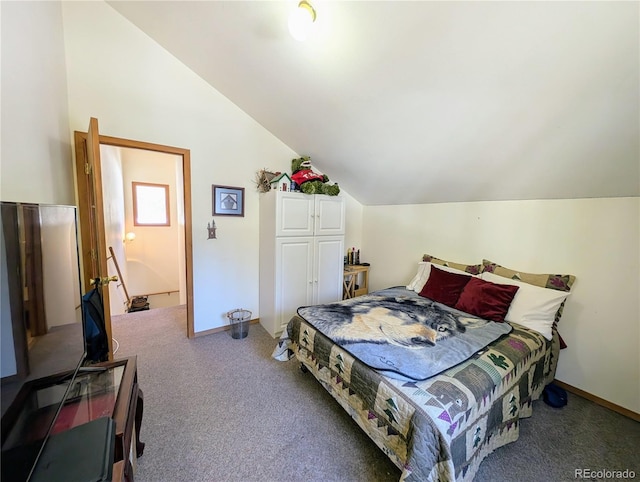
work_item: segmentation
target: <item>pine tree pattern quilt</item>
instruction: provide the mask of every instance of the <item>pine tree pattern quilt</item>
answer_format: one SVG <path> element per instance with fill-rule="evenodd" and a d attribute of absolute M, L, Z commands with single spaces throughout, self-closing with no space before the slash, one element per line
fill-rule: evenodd
<path fill-rule="evenodd" d="M 327 337 L 301 316 L 297 315 L 291 319 L 273 354 L 274 358 L 284 361 L 295 357 L 308 369 L 378 446 L 402 471 L 401 481 L 471 481 L 483 459 L 497 448 L 518 439 L 520 418 L 531 416 L 532 402 L 539 398 L 545 385 L 554 378 L 559 348 L 557 332 L 551 342 L 536 332 L 516 324 L 511 324 L 511 331 L 486 345 L 467 359 L 426 380 L 398 379 L 373 369 Z"/>

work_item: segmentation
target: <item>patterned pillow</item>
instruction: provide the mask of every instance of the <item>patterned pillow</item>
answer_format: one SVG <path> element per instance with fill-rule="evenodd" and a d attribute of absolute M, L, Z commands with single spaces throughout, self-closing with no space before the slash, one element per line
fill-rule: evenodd
<path fill-rule="evenodd" d="M 490 272 L 496 275 L 524 282 L 535 286 L 569 292 L 576 278 L 572 275 L 546 274 L 535 274 L 518 271 L 504 267 L 488 260 L 484 259 L 482 263 L 482 272 Z"/>
<path fill-rule="evenodd" d="M 453 268 L 462 271 L 466 272 L 472 275 L 477 275 L 481 273 L 483 266 L 482 264 L 470 265 L 457 263 L 444 260 L 438 258 L 427 254 L 423 254 L 422 261 Z"/>

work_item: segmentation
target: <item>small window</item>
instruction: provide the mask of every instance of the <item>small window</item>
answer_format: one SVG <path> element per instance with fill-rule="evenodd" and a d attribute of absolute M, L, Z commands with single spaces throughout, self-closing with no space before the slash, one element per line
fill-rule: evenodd
<path fill-rule="evenodd" d="M 170 226 L 169 207 L 169 186 L 162 184 L 156 184 L 137 182 L 133 182 L 133 200 L 134 222 L 134 226 Z"/>

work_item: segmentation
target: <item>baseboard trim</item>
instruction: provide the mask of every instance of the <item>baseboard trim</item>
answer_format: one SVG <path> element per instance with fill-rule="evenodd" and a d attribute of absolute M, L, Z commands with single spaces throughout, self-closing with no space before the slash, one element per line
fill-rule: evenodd
<path fill-rule="evenodd" d="M 595 403 L 636 421 L 640 422 L 640 414 L 615 404 L 592 394 L 568 384 L 559 380 L 555 379 L 554 383 L 565 390 Z"/>
<path fill-rule="evenodd" d="M 207 335 L 221 332 L 230 330 L 230 325 L 226 325 L 224 326 L 215 328 L 198 332 L 194 333 L 194 338 Z M 250 320 L 250 324 L 255 324 L 259 323 L 259 318 L 255 318 Z"/>

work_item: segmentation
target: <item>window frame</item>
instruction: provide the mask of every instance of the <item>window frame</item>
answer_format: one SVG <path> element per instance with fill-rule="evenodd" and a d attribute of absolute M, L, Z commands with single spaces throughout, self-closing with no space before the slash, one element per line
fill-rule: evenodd
<path fill-rule="evenodd" d="M 170 216 L 170 211 L 169 184 L 162 184 L 143 182 L 132 181 L 133 209 L 133 222 L 134 226 L 145 227 L 163 227 L 171 225 Z M 164 191 L 165 209 L 165 216 L 166 222 L 154 223 L 139 222 L 138 217 L 139 212 L 138 205 L 138 195 L 137 188 L 142 187 L 162 189 Z"/>

